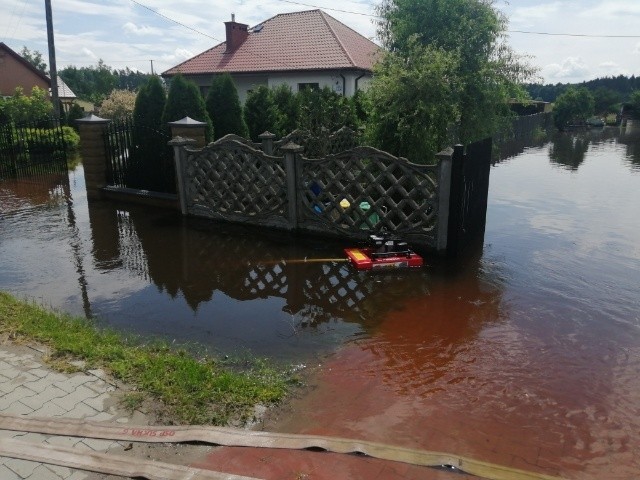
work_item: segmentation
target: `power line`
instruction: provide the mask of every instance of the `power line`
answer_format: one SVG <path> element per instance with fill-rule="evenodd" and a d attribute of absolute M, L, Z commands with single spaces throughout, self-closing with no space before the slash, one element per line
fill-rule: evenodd
<path fill-rule="evenodd" d="M 195 29 L 173 19 L 135 0 L 130 0 L 135 4 L 169 21 L 188 29 L 207 37 L 212 39 L 220 43 L 224 43 L 224 41 Z M 264 55 L 246 48 L 245 51 L 257 58 L 262 59 L 264 58 Z M 289 68 L 295 68 L 295 65 L 272 59 L 276 63 L 284 67 Z"/>
<path fill-rule="evenodd" d="M 545 32 L 528 31 L 514 30 L 509 30 L 506 32 L 511 33 L 531 34 L 535 35 L 558 36 L 580 37 L 591 38 L 640 38 L 640 35 L 610 35 L 588 34 L 557 33 Z"/>
<path fill-rule="evenodd" d="M 135 0 L 130 0 L 135 4 L 167 20 L 190 30 L 194 32 L 214 40 L 221 43 L 222 41 L 210 35 L 200 31 L 194 28 L 177 21 L 169 17 L 164 15 L 157 11 Z"/>
<path fill-rule="evenodd" d="M 561 36 L 593 38 L 640 38 L 640 35 L 614 35 L 584 34 L 562 33 L 515 30 L 507 30 L 506 33 L 516 33 L 536 35 Z M 312 4 L 300 2 L 292 0 L 279 0 L 279 1 L 292 4 L 327 10 L 335 11 L 343 13 L 359 15 L 381 19 L 381 16 L 352 11 L 320 6 Z"/>
<path fill-rule="evenodd" d="M 278 0 L 286 3 L 298 5 L 315 8 L 325 10 L 335 11 L 343 13 L 359 15 L 374 18 L 382 18 L 381 16 L 375 15 L 359 12 L 345 10 L 328 7 L 323 7 L 315 5 L 299 2 L 291 0 Z"/>

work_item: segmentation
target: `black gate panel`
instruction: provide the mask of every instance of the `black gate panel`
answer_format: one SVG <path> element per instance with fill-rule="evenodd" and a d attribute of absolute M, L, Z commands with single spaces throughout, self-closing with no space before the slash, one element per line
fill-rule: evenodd
<path fill-rule="evenodd" d="M 469 145 L 465 148 L 461 145 L 456 145 L 453 156 L 452 171 L 447 249 L 447 256 L 456 256 L 467 246 L 475 243 L 483 238 L 485 229 L 492 147 L 492 139 L 488 138 Z"/>

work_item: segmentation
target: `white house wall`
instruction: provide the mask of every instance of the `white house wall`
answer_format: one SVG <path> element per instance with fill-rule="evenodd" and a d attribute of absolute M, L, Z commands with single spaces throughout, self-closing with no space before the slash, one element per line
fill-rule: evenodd
<path fill-rule="evenodd" d="M 330 72 L 282 73 L 274 73 L 269 76 L 269 87 L 275 87 L 282 84 L 286 84 L 290 86 L 293 92 L 298 92 L 298 85 L 302 83 L 318 83 L 320 88 L 328 87 L 337 93 L 349 97 L 354 96 L 356 79 L 363 74 L 360 72 L 348 72 L 328 71 Z M 372 75 L 368 74 L 358 81 L 358 89 L 362 89 L 366 83 L 362 81 Z"/>
<path fill-rule="evenodd" d="M 328 87 L 340 95 L 353 96 L 356 90 L 356 81 L 358 90 L 366 89 L 371 78 L 371 73 L 366 73 L 363 77 L 363 72 L 356 71 L 352 72 L 344 72 L 334 71 L 321 71 L 317 72 L 303 72 L 277 73 L 253 75 L 249 74 L 232 74 L 241 104 L 245 102 L 249 91 L 253 90 L 262 85 L 272 88 L 282 84 L 288 84 L 294 93 L 298 91 L 298 85 L 302 83 L 318 83 L 320 88 Z M 212 81 L 212 75 L 190 75 L 188 78 L 197 84 L 205 98 Z"/>

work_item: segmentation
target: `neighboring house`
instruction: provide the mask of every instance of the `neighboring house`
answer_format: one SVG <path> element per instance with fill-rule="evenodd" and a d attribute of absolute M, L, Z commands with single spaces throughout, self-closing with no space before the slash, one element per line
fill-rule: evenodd
<path fill-rule="evenodd" d="M 240 100 L 244 102 L 248 92 L 260 85 L 272 87 L 281 84 L 288 84 L 294 92 L 307 88 L 322 88 L 327 86 L 342 95 L 351 96 L 358 90 L 366 86 L 372 75 L 372 69 L 380 49 L 377 45 L 321 10 L 312 10 L 277 15 L 252 28 L 247 25 L 236 22 L 233 15 L 231 22 L 224 22 L 226 27 L 226 41 L 164 72 L 161 76 L 168 78 L 180 73 L 196 83 L 205 96 L 215 74 L 230 73 L 238 90 Z"/>
<path fill-rule="evenodd" d="M 51 79 L 44 73 L 35 67 L 21 56 L 10 48 L 5 43 L 0 42 L 0 95 L 5 96 L 11 96 L 14 94 L 16 87 L 22 87 L 26 95 L 29 95 L 35 85 L 50 93 L 51 89 Z M 76 98 L 74 93 L 64 82 L 59 76 L 58 79 L 58 96 L 66 111 Z"/>

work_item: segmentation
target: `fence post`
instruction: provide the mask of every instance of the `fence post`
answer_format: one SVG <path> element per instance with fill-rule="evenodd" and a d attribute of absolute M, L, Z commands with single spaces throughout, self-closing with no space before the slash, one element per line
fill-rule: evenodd
<path fill-rule="evenodd" d="M 273 155 L 274 140 L 276 135 L 267 131 L 258 136 L 261 141 L 261 148 L 264 153 L 268 155 Z"/>
<path fill-rule="evenodd" d="M 465 159 L 464 146 L 459 144 L 454 146 L 452 158 L 449 207 L 449 216 L 447 230 L 447 239 L 446 252 L 448 257 L 455 257 L 458 253 L 461 231 L 461 224 L 462 218 L 461 211 L 463 200 L 463 172 Z"/>
<path fill-rule="evenodd" d="M 199 149 L 206 145 L 206 140 L 205 138 L 207 123 L 195 120 L 187 116 L 180 120 L 167 123 L 170 127 L 172 137 L 180 137 L 194 139 L 196 140 L 196 145 Z"/>
<path fill-rule="evenodd" d="M 185 171 L 187 159 L 187 152 L 185 148 L 187 146 L 196 146 L 197 142 L 196 140 L 188 138 L 184 138 L 177 136 L 167 143 L 174 148 L 174 160 L 176 172 L 176 178 L 179 202 L 182 215 L 187 215 L 187 204 L 185 178 Z"/>
<path fill-rule="evenodd" d="M 449 213 L 450 202 L 451 182 L 452 159 L 454 151 L 451 147 L 436 154 L 436 158 L 439 166 L 438 177 L 438 226 L 436 244 L 436 251 L 440 253 L 445 251 L 447 247 L 448 227 L 450 218 Z"/>
<path fill-rule="evenodd" d="M 298 200 L 297 196 L 298 180 L 298 170 L 297 161 L 300 156 L 300 154 L 305 148 L 292 142 L 290 142 L 280 148 L 284 155 L 286 176 L 287 180 L 287 189 L 288 211 L 289 222 L 292 229 L 297 229 L 298 225 Z"/>
<path fill-rule="evenodd" d="M 79 128 L 79 133 L 81 141 L 80 146 L 80 150 L 83 162 L 84 174 L 88 199 L 101 199 L 101 189 L 107 185 L 107 165 L 106 148 L 104 134 L 111 120 L 101 118 L 92 114 L 88 117 L 76 120 Z"/>

